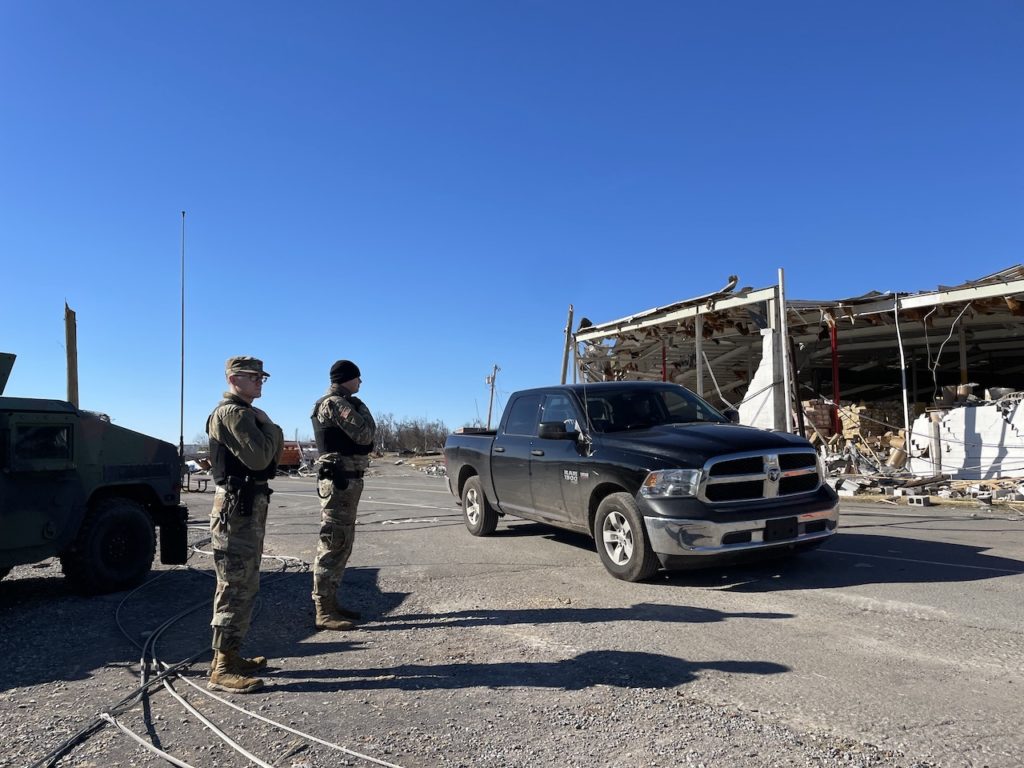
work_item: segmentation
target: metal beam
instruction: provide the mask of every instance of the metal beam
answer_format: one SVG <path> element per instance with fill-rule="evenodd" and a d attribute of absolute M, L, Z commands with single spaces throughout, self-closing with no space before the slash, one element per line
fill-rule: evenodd
<path fill-rule="evenodd" d="M 1006 282 L 965 287 L 940 291 L 902 296 L 900 300 L 901 310 L 919 309 L 941 304 L 962 303 L 977 300 L 1015 295 L 1024 293 L 1024 279 Z M 832 306 L 840 305 L 850 310 L 856 316 L 869 314 L 888 313 L 894 311 L 895 301 L 894 296 L 885 299 L 860 305 L 855 304 L 843 305 L 839 302 Z"/>
<path fill-rule="evenodd" d="M 752 291 L 742 296 L 735 296 L 712 301 L 709 308 L 707 302 L 673 311 L 654 317 L 640 319 L 635 315 L 588 328 L 575 334 L 576 342 L 586 342 L 611 337 L 623 333 L 661 325 L 689 318 L 726 310 L 735 307 L 764 302 L 775 298 L 777 288 L 773 287 Z"/>

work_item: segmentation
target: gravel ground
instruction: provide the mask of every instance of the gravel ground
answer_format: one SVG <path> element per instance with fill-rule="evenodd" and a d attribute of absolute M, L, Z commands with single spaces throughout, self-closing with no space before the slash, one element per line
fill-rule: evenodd
<path fill-rule="evenodd" d="M 927 766 L 902 755 L 816 733 L 794 732 L 770 712 L 744 711 L 692 697 L 684 684 L 694 673 L 668 659 L 605 650 L 566 657 L 565 648 L 510 645 L 500 626 L 450 627 L 416 618 L 452 612 L 451 594 L 432 591 L 429 599 L 418 597 L 417 584 L 382 580 L 379 574 L 357 570 L 352 579 L 363 609 L 377 616 L 360 631 L 337 639 L 315 634 L 296 642 L 286 622 L 272 625 L 258 619 L 253 633 L 275 658 L 265 693 L 231 699 L 252 712 L 391 765 L 447 768 L 553 766 L 584 768 L 631 766 Z M 138 649 L 118 630 L 118 620 L 139 643 L 163 620 L 192 605 L 210 589 L 206 572 L 176 570 L 135 596 L 76 597 L 67 592 L 55 561 L 17 569 L 0 586 L 0 651 L 9 662 L 0 676 L 0 766 L 28 765 L 132 691 L 139 679 Z M 324 747 L 235 711 L 178 681 L 174 687 L 252 752 L 271 765 L 297 767 L 374 765 L 368 760 Z M 247 765 L 163 689 L 121 717 L 126 726 L 143 735 L 150 730 L 159 746 L 190 765 Z M 108 724 L 61 760 L 60 766 L 125 766 L 162 764 Z M 302 574 L 266 575 L 262 615 L 306 614 L 305 601 L 296 601 Z M 202 609 L 182 618 L 163 635 L 156 653 L 194 642 L 208 619 Z M 195 663 L 185 677 L 203 686 L 205 663 Z M 397 594 L 403 595 L 399 621 L 388 621 Z M 464 606 L 479 605 L 470 590 L 458 600 Z M 191 654 L 169 653 L 171 662 Z"/>
<path fill-rule="evenodd" d="M 593 625 L 566 622 L 535 633 L 528 617 L 539 611 L 557 623 L 560 608 L 607 610 L 584 596 L 537 589 L 496 591 L 469 578 L 431 576 L 409 568 L 352 567 L 346 578 L 347 594 L 368 620 L 354 633 L 313 632 L 308 565 L 298 560 L 266 561 L 260 610 L 250 636 L 250 646 L 273 659 L 263 692 L 230 698 L 243 712 L 205 694 L 211 567 L 205 555 L 195 554 L 188 569 L 158 567 L 146 587 L 134 593 L 85 598 L 68 591 L 56 560 L 16 568 L 0 585 L 0 742 L 0 767 L 31 765 L 127 696 L 139 685 L 141 645 L 159 629 L 156 657 L 170 664 L 199 655 L 174 683 L 175 691 L 266 764 L 291 768 L 386 765 L 404 768 L 591 768 L 699 766 L 783 766 L 923 768 L 940 764 L 799 725 L 786 714 L 712 700 L 713 687 L 690 685 L 703 674 L 700 664 L 624 646 L 580 651 Z M 216 737 L 197 716 L 160 687 L 117 717 L 126 727 L 192 766 L 240 766 L 253 764 Z M 108 723 L 68 752 L 57 764 L 64 766 L 166 766 Z M 312 544 L 316 517 L 300 509 L 298 496 L 281 493 L 281 509 L 290 511 L 278 535 Z M 763 675 L 767 685 L 778 671 L 771 662 L 734 662 L 717 673 Z M 262 717 L 351 751 L 342 752 L 256 718 Z M 193 544 L 204 544 L 199 526 L 191 533 Z"/>

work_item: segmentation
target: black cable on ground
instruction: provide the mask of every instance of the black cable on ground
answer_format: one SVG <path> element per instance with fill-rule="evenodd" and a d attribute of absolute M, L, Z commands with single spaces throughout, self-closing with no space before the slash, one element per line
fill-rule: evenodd
<path fill-rule="evenodd" d="M 162 672 L 150 679 L 143 685 L 134 690 L 111 707 L 97 715 L 93 721 L 38 760 L 30 764 L 29 768 L 51 768 L 57 760 L 105 725 L 104 715 L 115 717 L 131 707 L 152 687 L 170 676 L 175 676 L 183 668 L 190 664 L 197 658 L 207 651 L 205 650 L 190 658 L 168 667 Z"/>

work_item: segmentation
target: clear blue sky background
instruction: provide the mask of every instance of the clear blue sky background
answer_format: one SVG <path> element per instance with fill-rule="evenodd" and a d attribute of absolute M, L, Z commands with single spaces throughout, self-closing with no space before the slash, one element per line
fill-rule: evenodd
<path fill-rule="evenodd" d="M 364 371 L 363 397 L 375 412 L 461 425 L 487 412 L 486 376 L 497 362 L 500 400 L 515 389 L 557 381 L 568 307 L 598 323 L 716 289 L 734 272 L 745 286 L 766 287 L 783 267 L 792 298 L 836 298 L 876 290 L 922 290 L 962 282 L 1024 261 L 1024 5 L 1016 0 L 941 1 L 520 2 L 47 2 L 8 0 L 0 5 L 0 348 L 19 355 L 7 395 L 65 397 L 63 301 L 77 311 L 82 407 L 108 412 L 117 423 L 178 442 L 181 210 L 187 210 L 185 441 L 192 441 L 223 388 L 223 360 L 234 353 L 261 356 L 272 375 L 261 404 L 289 435 L 309 433 L 308 413 L 335 358 L 352 358 Z"/>

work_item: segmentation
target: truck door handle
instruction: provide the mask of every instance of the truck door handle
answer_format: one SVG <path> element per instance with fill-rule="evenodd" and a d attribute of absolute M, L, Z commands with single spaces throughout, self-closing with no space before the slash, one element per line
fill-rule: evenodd
<path fill-rule="evenodd" d="M 531 455 L 536 456 L 542 456 L 544 455 L 544 451 L 539 449 L 535 449 L 531 450 Z"/>
<path fill-rule="evenodd" d="M 505 452 L 505 448 L 496 446 L 497 447 L 493 447 L 493 452 L 497 453 L 501 453 Z"/>

